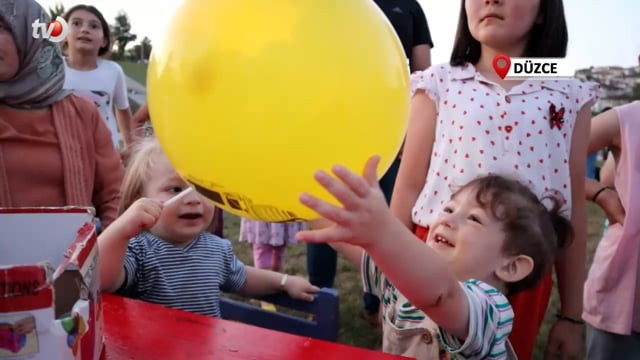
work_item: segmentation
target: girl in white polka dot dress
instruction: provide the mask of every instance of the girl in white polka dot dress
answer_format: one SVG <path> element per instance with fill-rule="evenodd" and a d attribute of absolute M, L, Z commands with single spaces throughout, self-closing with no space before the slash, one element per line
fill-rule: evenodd
<path fill-rule="evenodd" d="M 391 203 L 392 211 L 422 239 L 454 189 L 481 175 L 491 173 L 517 177 L 528 185 L 540 197 L 555 191 L 564 198 L 566 214 L 570 218 L 575 229 L 575 241 L 558 261 L 556 267 L 562 304 L 559 319 L 551 330 L 547 349 L 549 353 L 578 356 L 582 345 L 582 329 L 577 320 L 581 319 L 583 283 L 585 278 L 586 218 L 584 202 L 584 179 L 591 106 L 596 96 L 597 86 L 576 80 L 526 81 L 502 80 L 493 69 L 493 58 L 500 53 L 514 57 L 565 57 L 568 38 L 562 0 L 467 0 L 462 2 L 457 36 L 449 64 L 438 65 L 412 75 L 412 107 L 403 157 Z M 514 327 L 510 339 L 520 359 L 531 359 L 536 337 L 547 307 L 552 285 L 551 273 L 538 286 L 509 299 L 515 311 Z M 574 207 L 572 199 L 578 199 Z"/>

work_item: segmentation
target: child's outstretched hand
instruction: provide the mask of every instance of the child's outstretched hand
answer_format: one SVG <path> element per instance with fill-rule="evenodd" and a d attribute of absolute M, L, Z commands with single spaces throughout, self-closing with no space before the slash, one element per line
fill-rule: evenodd
<path fill-rule="evenodd" d="M 383 194 L 379 186 L 376 170 L 380 159 L 378 155 L 367 160 L 362 177 L 339 165 L 333 167 L 333 172 L 338 179 L 332 177 L 324 171 L 318 171 L 314 176 L 317 182 L 321 185 L 341 203 L 342 207 L 336 206 L 305 193 L 300 196 L 300 200 L 303 204 L 316 212 L 322 217 L 334 223 L 334 225 L 323 229 L 302 231 L 297 233 L 296 240 L 303 242 L 345 242 L 364 247 L 374 242 L 382 236 L 390 223 L 395 220 L 387 205 Z"/>
<path fill-rule="evenodd" d="M 310 302 L 314 300 L 314 294 L 318 292 L 319 288 L 311 284 L 307 279 L 297 276 L 288 276 L 287 280 L 284 286 L 284 289 L 290 297 L 295 299 L 302 300 Z"/>
<path fill-rule="evenodd" d="M 158 220 L 162 212 L 163 206 L 159 201 L 147 198 L 140 198 L 131 205 L 111 226 L 117 226 L 121 236 L 128 239 L 137 235 L 141 232 L 154 226 Z"/>

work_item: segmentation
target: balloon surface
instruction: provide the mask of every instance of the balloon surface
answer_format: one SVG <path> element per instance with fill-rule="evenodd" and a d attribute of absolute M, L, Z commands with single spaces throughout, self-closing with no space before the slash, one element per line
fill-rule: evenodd
<path fill-rule="evenodd" d="M 314 181 L 313 174 L 316 169 L 329 170 L 332 165 L 339 163 L 359 173 L 370 155 L 381 155 L 380 175 L 384 174 L 396 156 L 405 134 L 410 99 L 408 66 L 402 46 L 389 22 L 372 0 L 184 0 L 167 25 L 164 34 L 154 46 L 147 77 L 149 105 L 153 128 L 165 153 L 178 172 L 202 194 L 227 211 L 251 219 L 274 222 L 307 220 L 318 216 L 299 202 L 299 193 L 308 192 L 335 203 L 331 196 Z"/>

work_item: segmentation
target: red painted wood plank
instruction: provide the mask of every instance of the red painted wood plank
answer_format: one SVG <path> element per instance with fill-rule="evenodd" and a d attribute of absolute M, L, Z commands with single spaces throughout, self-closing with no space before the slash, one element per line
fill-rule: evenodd
<path fill-rule="evenodd" d="M 163 359 L 180 360 L 213 359 L 236 360 L 303 360 L 348 359 L 399 360 L 407 358 L 359 348 L 269 330 L 229 321 L 189 313 L 112 295 L 103 294 L 103 302 L 105 349 L 102 356 L 102 360 L 152 360 Z"/>

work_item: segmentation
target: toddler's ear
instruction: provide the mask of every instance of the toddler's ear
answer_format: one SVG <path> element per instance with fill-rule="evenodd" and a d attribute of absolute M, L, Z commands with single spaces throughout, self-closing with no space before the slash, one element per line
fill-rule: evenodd
<path fill-rule="evenodd" d="M 534 263 L 532 258 L 528 256 L 524 255 L 516 255 L 518 256 L 513 256 L 506 259 L 504 264 L 496 270 L 496 276 L 502 281 L 506 283 L 510 283 L 517 282 L 523 279 L 530 274 L 533 270 Z"/>

